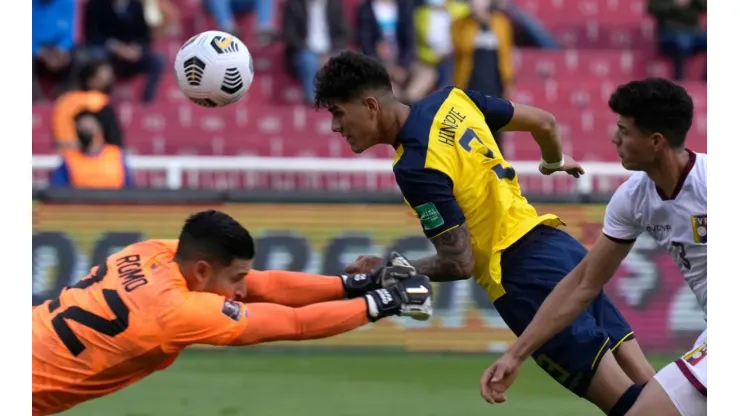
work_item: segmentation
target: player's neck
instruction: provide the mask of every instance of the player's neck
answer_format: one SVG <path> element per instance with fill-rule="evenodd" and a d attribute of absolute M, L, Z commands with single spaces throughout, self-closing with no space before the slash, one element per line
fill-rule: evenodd
<path fill-rule="evenodd" d="M 683 148 L 682 150 L 670 151 L 666 157 L 659 158 L 658 163 L 652 168 L 646 172 L 648 176 L 656 185 L 658 189 L 662 191 L 664 195 L 673 195 L 678 187 L 685 178 L 686 174 L 687 166 L 690 162 L 690 152 Z"/>
<path fill-rule="evenodd" d="M 388 118 L 384 124 L 386 127 L 382 133 L 382 139 L 384 144 L 394 145 L 396 142 L 397 136 L 410 115 L 410 107 L 400 101 L 394 100 L 391 110 L 387 116 Z"/>
<path fill-rule="evenodd" d="M 173 261 L 177 267 L 180 272 L 181 275 L 185 281 L 187 286 L 189 290 L 192 290 L 193 284 L 189 278 L 189 275 L 185 272 L 186 268 L 184 261 L 182 259 L 174 258 Z"/>

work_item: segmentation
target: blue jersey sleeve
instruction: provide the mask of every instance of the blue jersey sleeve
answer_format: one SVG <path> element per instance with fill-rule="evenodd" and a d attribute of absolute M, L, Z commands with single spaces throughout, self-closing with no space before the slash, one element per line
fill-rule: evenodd
<path fill-rule="evenodd" d="M 445 173 L 435 170 L 423 168 L 410 169 L 395 169 L 395 177 L 405 199 L 418 215 L 421 225 L 426 236 L 431 239 L 443 233 L 464 223 L 465 218 L 453 194 L 453 182 Z"/>
<path fill-rule="evenodd" d="M 508 124 L 511 120 L 513 116 L 514 110 L 512 103 L 508 100 L 504 100 L 472 90 L 464 90 L 465 94 L 472 100 L 484 115 L 486 123 L 492 132 L 496 132 Z"/>
<path fill-rule="evenodd" d="M 50 178 L 50 187 L 70 187 L 70 180 L 66 162 L 63 161 L 53 172 Z"/>

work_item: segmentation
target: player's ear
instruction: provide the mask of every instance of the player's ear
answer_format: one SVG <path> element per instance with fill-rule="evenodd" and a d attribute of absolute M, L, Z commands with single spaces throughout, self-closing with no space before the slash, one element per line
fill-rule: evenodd
<path fill-rule="evenodd" d="M 665 138 L 662 134 L 658 133 L 653 133 L 651 136 L 651 142 L 653 149 L 657 151 L 667 144 L 667 142 Z"/>
<path fill-rule="evenodd" d="M 365 98 L 364 103 L 365 105 L 368 109 L 372 117 L 374 118 L 377 113 L 379 112 L 380 106 L 378 101 L 375 97 L 369 96 Z"/>
<path fill-rule="evenodd" d="M 212 266 L 208 262 L 203 260 L 199 260 L 194 264 L 193 269 L 193 274 L 196 280 L 200 284 L 204 284 L 209 281 L 210 281 L 214 271 Z"/>

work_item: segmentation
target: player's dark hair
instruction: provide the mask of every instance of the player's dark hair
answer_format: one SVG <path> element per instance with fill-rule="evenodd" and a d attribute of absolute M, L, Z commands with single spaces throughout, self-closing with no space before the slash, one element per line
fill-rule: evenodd
<path fill-rule="evenodd" d="M 209 210 L 195 213 L 187 219 L 180 234 L 176 257 L 186 261 L 192 261 L 205 260 L 211 262 L 217 262 L 224 266 L 229 266 L 234 259 L 252 260 L 255 255 L 255 247 L 253 239 L 247 230 L 230 216 L 222 212 L 214 210 Z"/>
<path fill-rule="evenodd" d="M 666 79 L 658 78 L 651 78 L 637 81 L 633 81 L 618 87 L 609 100 L 609 106 L 612 111 L 624 117 L 629 117 L 633 119 L 636 127 L 644 134 L 660 133 L 665 137 L 669 145 L 673 148 L 680 148 L 684 146 L 686 136 L 692 124 L 694 108 L 692 99 L 683 87 Z"/>
<path fill-rule="evenodd" d="M 90 90 L 89 82 L 92 77 L 97 73 L 100 68 L 111 64 L 106 59 L 92 59 L 87 62 L 80 68 L 77 76 L 77 80 L 79 87 L 83 90 Z"/>
<path fill-rule="evenodd" d="M 392 92 L 392 88 L 389 74 L 381 62 L 369 56 L 360 53 L 345 51 L 331 58 L 320 70 L 314 78 L 315 99 L 314 105 L 316 109 L 329 107 L 332 102 L 346 102 L 357 98 L 362 94 L 369 91 Z"/>

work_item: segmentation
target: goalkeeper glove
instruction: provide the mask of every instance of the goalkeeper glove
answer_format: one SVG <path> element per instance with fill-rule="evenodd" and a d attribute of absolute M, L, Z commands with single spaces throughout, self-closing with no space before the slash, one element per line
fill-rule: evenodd
<path fill-rule="evenodd" d="M 372 290 L 389 287 L 416 274 L 415 268 L 402 256 L 396 252 L 392 252 L 384 266 L 379 267 L 370 273 L 339 275 L 342 279 L 345 292 L 347 298 L 353 298 L 361 296 Z"/>
<path fill-rule="evenodd" d="M 432 314 L 432 286 L 430 280 L 427 276 L 418 275 L 404 279 L 393 285 L 387 288 L 381 288 L 368 292 L 365 296 L 368 309 L 368 318 L 373 322 L 379 319 L 393 315 L 408 316 L 418 320 L 428 320 Z"/>

